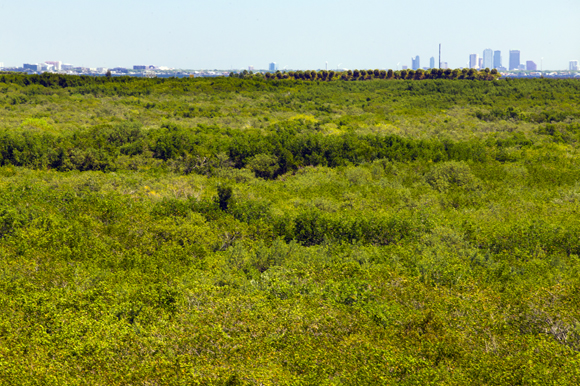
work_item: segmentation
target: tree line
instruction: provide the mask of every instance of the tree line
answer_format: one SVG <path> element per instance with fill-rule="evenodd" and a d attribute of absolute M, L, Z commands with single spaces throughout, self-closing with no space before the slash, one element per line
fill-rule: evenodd
<path fill-rule="evenodd" d="M 344 71 L 323 70 L 319 71 L 312 70 L 283 72 L 277 71 L 274 73 L 269 72 L 264 74 L 249 72 L 245 70 L 239 73 L 230 73 L 230 77 L 238 77 L 242 78 L 253 77 L 263 77 L 266 79 L 288 79 L 312 81 L 331 81 L 335 80 L 352 81 L 359 81 L 376 79 L 399 80 L 451 79 L 484 80 L 493 80 L 497 79 L 501 76 L 495 68 L 491 70 L 488 68 L 480 70 L 463 68 L 464 69 L 439 69 L 436 68 L 427 70 L 420 69 L 416 70 L 381 70 L 377 69 L 361 70 L 357 69 Z"/>

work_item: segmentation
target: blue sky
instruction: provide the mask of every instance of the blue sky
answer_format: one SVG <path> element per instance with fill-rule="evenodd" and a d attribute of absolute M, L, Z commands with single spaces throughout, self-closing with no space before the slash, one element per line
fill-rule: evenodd
<path fill-rule="evenodd" d="M 580 0 L 524 1 L 498 1 L 449 0 L 442 2 L 432 0 L 398 1 L 360 0 L 356 2 L 343 0 L 293 0 L 282 2 L 259 0 L 234 1 L 230 0 L 196 1 L 172 0 L 116 0 L 88 1 L 84 0 L 18 1 L 0 0 L 0 62 L 10 66 L 54 60 L 89 67 L 131 66 L 135 64 L 149 64 L 179 68 L 197 69 L 264 68 L 272 61 L 277 61 L 279 68 L 308 69 L 324 68 L 327 61 L 329 68 L 396 68 L 398 64 L 411 66 L 411 56 L 421 55 L 421 66 L 427 66 L 431 55 L 437 59 L 439 42 L 443 44 L 443 58 L 452 68 L 466 66 L 470 53 L 481 54 L 485 48 L 500 49 L 506 66 L 510 49 L 520 49 L 522 61 L 533 60 L 539 65 L 543 56 L 543 69 L 566 69 L 570 60 L 580 60 Z"/>

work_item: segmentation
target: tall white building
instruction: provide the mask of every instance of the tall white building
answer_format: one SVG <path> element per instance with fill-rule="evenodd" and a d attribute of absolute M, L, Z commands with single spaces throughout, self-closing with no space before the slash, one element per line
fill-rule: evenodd
<path fill-rule="evenodd" d="M 60 61 L 45 61 L 45 64 L 52 66 L 54 70 L 60 71 L 62 68 L 62 62 Z"/>
<path fill-rule="evenodd" d="M 574 60 L 569 62 L 569 70 L 572 71 L 578 71 L 579 69 L 579 65 L 577 60 Z M 0 66 L 1 68 L 1 64 Z"/>
<path fill-rule="evenodd" d="M 435 68 L 435 59 L 436 58 L 432 57 L 430 59 L 430 68 Z"/>
<path fill-rule="evenodd" d="M 4 67 L 4 63 L 2 62 L 0 62 L 0 68 L 3 68 Z"/>
<path fill-rule="evenodd" d="M 470 54 L 469 59 L 469 68 L 473 68 L 474 69 L 478 67 L 478 55 L 476 54 Z"/>
<path fill-rule="evenodd" d="M 487 68 L 491 69 L 494 68 L 493 63 L 493 57 L 494 53 L 492 49 L 485 49 L 483 52 L 483 66 L 482 66 L 484 69 Z"/>

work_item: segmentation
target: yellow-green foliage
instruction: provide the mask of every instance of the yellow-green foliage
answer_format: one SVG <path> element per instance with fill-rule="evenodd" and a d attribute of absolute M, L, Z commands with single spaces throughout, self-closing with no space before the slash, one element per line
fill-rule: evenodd
<path fill-rule="evenodd" d="M 579 86 L 573 82 L 519 82 L 423 81 L 317 82 L 223 79 L 170 81 L 151 80 L 55 87 L 0 82 L 0 117 L 3 164 L 0 168 L 0 384 L 13 385 L 437 385 L 576 384 L 580 383 L 580 171 L 577 154 Z M 201 106 L 179 110 L 182 103 Z M 416 103 L 405 107 L 392 99 Z M 101 115 L 92 119 L 93 109 L 102 109 Z M 180 110 L 192 116 L 168 114 Z M 43 109 L 50 96 L 51 111 Z"/>

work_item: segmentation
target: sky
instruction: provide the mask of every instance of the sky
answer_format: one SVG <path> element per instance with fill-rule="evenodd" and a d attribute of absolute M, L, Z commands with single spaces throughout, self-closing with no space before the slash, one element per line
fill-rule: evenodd
<path fill-rule="evenodd" d="M 239 69 L 253 66 L 257 69 L 267 69 L 270 62 L 276 62 L 279 69 L 324 69 L 328 61 L 328 68 L 395 69 L 411 65 L 411 57 L 420 55 L 422 67 L 428 66 L 431 55 L 438 61 L 438 46 L 442 43 L 442 60 L 454 68 L 467 66 L 469 54 L 476 53 L 481 57 L 485 48 L 502 51 L 503 65 L 507 67 L 510 50 L 520 50 L 522 63 L 529 59 L 545 70 L 566 70 L 570 60 L 580 60 L 580 0 L 523 1 L 425 0 L 406 1 L 374 0 L 291 0 L 285 1 L 247 0 L 243 1 L 223 0 L 102 0 L 98 1 L 78 0 L 0 0 L 0 61 L 6 66 L 20 66 L 24 63 L 59 61 L 85 67 L 130 67 L 134 65 L 154 65 L 185 69 Z"/>

